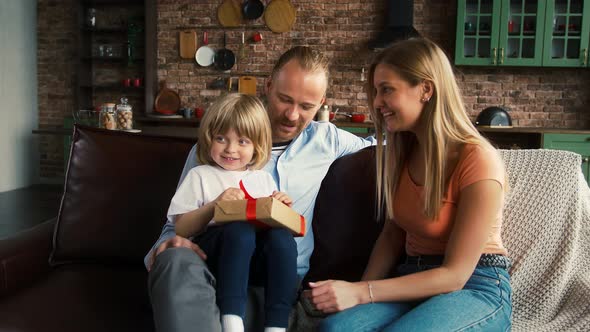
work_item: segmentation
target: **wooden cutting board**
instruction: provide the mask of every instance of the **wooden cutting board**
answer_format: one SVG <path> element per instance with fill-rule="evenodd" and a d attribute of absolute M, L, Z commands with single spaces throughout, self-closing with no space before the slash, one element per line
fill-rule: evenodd
<path fill-rule="evenodd" d="M 294 7 L 289 0 L 272 0 L 270 4 L 268 4 L 264 12 L 264 17 L 267 27 L 272 31 L 276 33 L 280 33 L 290 31 L 294 24 L 296 19 L 296 11 Z"/>
<path fill-rule="evenodd" d="M 238 27 L 242 22 L 243 17 L 242 12 L 242 3 L 238 0 L 224 0 L 222 4 L 218 8 L 217 14 L 220 24 L 225 27 Z"/>
<path fill-rule="evenodd" d="M 197 48 L 197 44 L 196 31 L 192 30 L 188 30 L 184 31 L 179 31 L 179 39 L 180 57 L 186 59 L 193 59 Z"/>
<path fill-rule="evenodd" d="M 240 76 L 238 82 L 238 92 L 240 93 L 257 96 L 256 95 L 256 88 L 257 82 L 256 77 L 250 76 Z"/>

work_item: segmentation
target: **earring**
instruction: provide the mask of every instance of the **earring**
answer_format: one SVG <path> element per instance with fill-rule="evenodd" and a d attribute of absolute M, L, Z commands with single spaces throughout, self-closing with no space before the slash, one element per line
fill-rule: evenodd
<path fill-rule="evenodd" d="M 423 97 L 422 99 L 421 97 L 421 102 L 427 103 L 428 101 L 429 103 L 430 98 L 428 97 Z"/>

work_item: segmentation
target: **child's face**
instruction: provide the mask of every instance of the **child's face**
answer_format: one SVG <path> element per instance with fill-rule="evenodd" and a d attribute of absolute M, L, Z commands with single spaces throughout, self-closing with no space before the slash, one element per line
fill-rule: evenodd
<path fill-rule="evenodd" d="M 239 136 L 235 130 L 231 129 L 224 134 L 217 134 L 212 137 L 210 156 L 219 166 L 226 170 L 233 171 L 242 171 L 247 169 L 248 165 L 252 160 L 254 152 L 254 144 L 250 139 L 244 136 Z"/>

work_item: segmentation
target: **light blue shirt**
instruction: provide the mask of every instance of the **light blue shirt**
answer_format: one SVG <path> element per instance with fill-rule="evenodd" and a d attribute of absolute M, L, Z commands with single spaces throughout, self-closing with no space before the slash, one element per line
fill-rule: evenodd
<path fill-rule="evenodd" d="M 273 155 L 263 169 L 272 175 L 280 191 L 287 193 L 293 200 L 292 208 L 306 218 L 306 236 L 295 238 L 298 250 L 297 269 L 298 276 L 302 279 L 309 268 L 309 261 L 313 248 L 314 243 L 311 225 L 315 202 L 322 181 L 333 161 L 342 156 L 349 154 L 376 143 L 375 137 L 362 138 L 343 130 L 328 122 L 311 122 L 291 143 L 280 156 Z M 174 225 L 169 219 L 164 226 L 161 235 L 144 260 L 146 266 L 152 251 L 163 242 L 175 235 Z M 196 165 L 196 146 L 194 146 L 188 156 L 180 181 L 181 183 L 188 171 Z"/>

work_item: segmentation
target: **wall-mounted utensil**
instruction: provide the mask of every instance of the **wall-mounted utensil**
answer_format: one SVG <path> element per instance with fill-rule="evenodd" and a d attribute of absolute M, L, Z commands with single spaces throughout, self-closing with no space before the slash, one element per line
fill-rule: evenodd
<path fill-rule="evenodd" d="M 195 60 L 200 66 L 207 67 L 214 63 L 215 52 L 212 48 L 208 46 L 208 34 L 205 30 L 203 40 L 203 45 L 199 48 L 195 54 Z"/>
<path fill-rule="evenodd" d="M 242 9 L 243 17 L 249 20 L 253 20 L 257 19 L 262 16 L 262 15 L 264 11 L 264 6 L 261 0 L 246 0 L 243 5 Z"/>
<path fill-rule="evenodd" d="M 215 66 L 220 70 L 226 71 L 231 69 L 235 63 L 235 54 L 230 50 L 226 48 L 226 34 L 224 31 L 224 37 L 223 48 L 219 50 L 215 53 L 214 60 Z"/>

